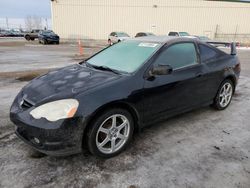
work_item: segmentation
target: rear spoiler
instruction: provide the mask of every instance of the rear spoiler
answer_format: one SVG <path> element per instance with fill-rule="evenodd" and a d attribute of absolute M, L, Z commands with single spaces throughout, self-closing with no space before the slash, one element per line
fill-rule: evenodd
<path fill-rule="evenodd" d="M 205 43 L 216 45 L 224 45 L 228 47 L 230 46 L 231 48 L 231 53 L 229 54 L 233 55 L 236 55 L 237 54 L 236 47 L 236 43 L 234 42 L 229 43 L 231 42 L 214 42 L 208 41 Z"/>

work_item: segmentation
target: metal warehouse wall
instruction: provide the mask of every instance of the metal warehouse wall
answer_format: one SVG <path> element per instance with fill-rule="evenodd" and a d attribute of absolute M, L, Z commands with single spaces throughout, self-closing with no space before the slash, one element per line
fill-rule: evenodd
<path fill-rule="evenodd" d="M 214 37 L 215 32 L 235 34 L 233 33 L 250 33 L 250 26 L 249 22 L 250 18 L 250 3 L 241 3 L 210 1 L 196 0 L 55 0 L 51 2 L 52 10 L 52 20 L 53 30 L 59 34 L 63 38 L 79 38 L 102 39 L 107 39 L 108 34 L 112 31 L 124 31 L 133 36 L 140 31 L 149 31 L 161 35 L 167 34 L 170 30 L 185 31 L 189 32 L 191 34 L 202 35 L 206 35 L 212 38 Z"/>

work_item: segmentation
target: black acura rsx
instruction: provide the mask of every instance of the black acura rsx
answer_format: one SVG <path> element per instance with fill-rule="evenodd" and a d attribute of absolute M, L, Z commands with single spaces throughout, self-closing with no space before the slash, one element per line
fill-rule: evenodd
<path fill-rule="evenodd" d="M 10 111 L 10 117 L 16 126 L 16 133 L 22 140 L 41 152 L 54 156 L 74 154 L 82 151 L 83 146 L 87 147 L 91 153 L 97 156 L 106 158 L 114 156 L 122 152 L 131 140 L 133 133 L 147 125 L 152 124 L 178 114 L 203 106 L 212 105 L 219 110 L 223 110 L 229 106 L 240 74 L 240 63 L 237 57 L 234 43 L 231 44 L 231 54 L 226 53 L 211 45 L 195 39 L 160 36 L 153 36 L 127 40 L 104 49 L 83 62 L 54 71 L 48 73 L 33 80 L 21 90 L 15 99 Z"/>

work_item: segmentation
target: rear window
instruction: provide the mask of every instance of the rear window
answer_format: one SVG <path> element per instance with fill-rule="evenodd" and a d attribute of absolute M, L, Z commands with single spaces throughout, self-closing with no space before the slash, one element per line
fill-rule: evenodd
<path fill-rule="evenodd" d="M 219 55 L 216 51 L 209 47 L 205 45 L 200 44 L 199 46 L 200 52 L 200 57 L 202 62 L 206 62 L 207 61 L 215 58 Z"/>

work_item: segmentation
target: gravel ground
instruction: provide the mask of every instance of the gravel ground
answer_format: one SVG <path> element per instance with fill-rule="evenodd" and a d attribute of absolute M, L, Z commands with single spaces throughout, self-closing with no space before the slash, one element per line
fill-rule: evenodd
<path fill-rule="evenodd" d="M 250 188 L 250 124 L 249 120 L 250 108 L 250 64 L 248 60 L 250 56 L 250 51 L 242 49 L 239 53 L 242 64 L 242 75 L 237 90 L 230 107 L 223 111 L 216 111 L 209 107 L 200 109 L 175 117 L 163 122 L 144 129 L 142 133 L 136 135 L 127 150 L 117 157 L 105 160 L 94 157 L 85 151 L 81 154 L 59 158 L 42 155 L 30 148 L 14 135 L 14 125 L 10 122 L 8 113 L 10 105 L 17 93 L 27 82 L 20 82 L 13 79 L 0 79 L 0 98 L 1 102 L 0 109 L 0 187 L 84 187 L 105 187 L 109 188 L 114 187 L 134 188 L 143 187 L 158 187 L 213 188 L 222 187 L 229 188 L 233 187 L 244 188 Z M 69 63 L 60 63 L 60 61 L 74 63 L 74 47 L 66 45 L 33 48 L 26 46 L 0 47 L 0 65 L 6 63 L 5 59 L 11 60 L 10 67 L 3 65 L 10 72 L 17 71 L 21 64 L 24 70 L 32 69 L 36 64 L 36 69 L 46 67 L 46 60 L 58 63 L 57 66 L 63 66 Z M 38 57 L 42 53 L 43 61 L 36 62 L 34 57 L 33 63 L 29 64 L 30 56 L 25 55 L 28 50 Z M 21 50 L 17 57 L 8 57 L 14 50 L 18 51 Z M 55 54 L 47 57 L 46 53 L 51 54 L 52 47 Z M 1 54 L 1 50 L 7 52 Z M 2 72 L 7 70 L 1 68 Z M 90 49 L 90 53 L 95 52 Z"/>

